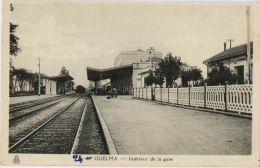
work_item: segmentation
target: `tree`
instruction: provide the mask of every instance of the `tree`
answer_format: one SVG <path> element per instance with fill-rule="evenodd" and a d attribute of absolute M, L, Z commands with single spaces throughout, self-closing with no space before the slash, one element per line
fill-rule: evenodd
<path fill-rule="evenodd" d="M 224 85 L 227 80 L 229 83 L 230 84 L 235 84 L 237 81 L 237 75 L 231 72 L 229 68 L 225 67 L 223 63 L 221 62 L 213 62 L 215 63 L 210 63 L 209 66 L 211 68 L 211 72 L 209 73 L 208 74 L 208 78 L 206 80 L 207 84 L 210 85 L 220 85 L 218 84 Z"/>
<path fill-rule="evenodd" d="M 38 75 L 37 73 L 27 72 L 29 71 L 23 68 L 17 69 L 13 67 L 12 72 L 12 76 L 11 74 L 13 81 L 12 79 L 12 84 L 10 84 L 10 88 L 11 86 L 13 87 L 9 89 L 11 94 L 14 94 L 15 90 L 15 86 L 17 86 L 19 87 L 21 91 L 23 91 L 25 87 L 25 85 L 28 85 L 29 87 L 29 91 L 34 91 L 38 90 Z"/>
<path fill-rule="evenodd" d="M 155 84 L 160 86 L 161 88 L 164 82 L 164 78 L 162 74 L 161 74 L 159 69 L 156 69 L 155 74 Z"/>
<path fill-rule="evenodd" d="M 15 56 L 17 56 L 17 54 L 20 50 L 21 52 L 21 50 L 18 45 L 18 42 L 19 38 L 14 34 L 16 29 L 19 25 L 12 24 L 10 21 L 10 38 L 9 36 L 10 40 L 9 38 L 10 43 L 9 50 L 10 55 Z M 11 3 L 10 5 L 10 11 L 12 12 L 14 9 L 13 5 Z"/>
<path fill-rule="evenodd" d="M 156 83 L 156 79 L 151 70 L 150 69 L 149 74 L 145 79 L 144 81 L 147 86 L 152 86 L 152 84 Z"/>
<path fill-rule="evenodd" d="M 38 92 L 38 74 L 36 73 L 29 72 L 27 76 L 27 81 L 29 84 L 29 91 L 36 91 L 37 90 Z"/>
<path fill-rule="evenodd" d="M 81 86 L 83 85 L 78 85 L 76 88 L 76 93 L 85 93 L 85 87 Z"/>
<path fill-rule="evenodd" d="M 22 68 L 20 69 L 15 69 L 13 74 L 16 76 L 15 85 L 16 86 L 18 84 L 20 88 L 21 91 L 23 91 L 24 82 L 28 79 L 28 74 L 26 69 Z"/>
<path fill-rule="evenodd" d="M 65 67 L 64 65 L 61 69 L 60 75 L 69 75 L 69 71 L 65 69 L 67 68 Z"/>
<path fill-rule="evenodd" d="M 34 75 L 33 85 L 34 86 L 32 86 L 36 94 L 37 93 L 38 95 L 39 85 L 39 80 L 38 76 L 39 74 L 38 73 L 34 73 L 33 77 Z M 40 83 L 40 89 L 43 84 L 42 79 Z"/>
<path fill-rule="evenodd" d="M 190 85 L 190 81 L 193 81 L 193 86 L 195 85 L 194 82 L 198 83 L 196 82 L 201 79 L 202 79 L 202 73 L 201 75 L 202 71 L 200 69 L 194 68 L 192 68 L 187 70 L 183 70 L 181 71 L 182 85 L 184 86 L 188 86 Z"/>
<path fill-rule="evenodd" d="M 187 87 L 189 82 L 191 79 L 190 78 L 190 74 L 191 76 L 190 70 L 183 70 L 181 71 L 182 85 L 183 87 Z"/>
<path fill-rule="evenodd" d="M 71 86 L 73 87 L 74 86 L 74 82 L 72 81 L 66 81 L 65 84 L 65 88 L 66 92 L 72 91 L 70 90 L 72 89 Z M 61 69 L 60 75 L 69 75 L 69 71 L 67 70 L 65 66 L 64 65 Z"/>
<path fill-rule="evenodd" d="M 9 32 L 10 30 L 9 34 L 10 32 L 9 39 L 9 52 L 10 56 L 14 56 L 17 56 L 17 53 L 21 51 L 21 50 L 18 45 L 18 40 L 20 39 L 16 36 L 15 35 L 15 31 L 18 26 L 19 25 L 17 25 L 10 23 Z M 13 75 L 14 77 L 13 71 L 14 73 L 14 68 L 12 60 L 12 58 L 10 57 L 9 64 L 9 82 L 10 80 L 9 86 L 9 90 L 10 94 L 14 94 Z M 14 9 L 13 5 L 11 3 L 10 5 L 10 11 L 12 12 Z"/>
<path fill-rule="evenodd" d="M 161 77 L 165 77 L 166 79 L 166 87 L 172 87 L 176 80 L 180 77 L 181 71 L 182 61 L 181 63 L 181 58 L 176 56 L 175 57 L 171 54 L 173 53 L 168 53 L 165 58 L 159 63 L 159 68 L 158 73 L 161 74 Z"/>
<path fill-rule="evenodd" d="M 19 39 L 18 37 L 14 35 L 15 31 L 18 26 L 19 25 L 17 25 L 10 23 L 10 42 L 9 51 L 10 55 L 15 56 L 17 56 L 17 53 L 21 51 L 21 50 L 18 45 L 18 41 Z"/>
<path fill-rule="evenodd" d="M 201 69 L 193 68 L 191 70 L 191 80 L 193 81 L 193 85 L 195 85 L 194 82 L 196 82 L 196 84 L 198 80 L 202 79 L 202 73 Z"/>
<path fill-rule="evenodd" d="M 14 94 L 14 90 L 15 92 L 14 88 L 14 84 L 13 81 L 14 83 L 14 79 L 13 76 L 14 78 L 14 73 L 15 67 L 13 65 L 11 57 L 9 60 L 9 94 Z"/>

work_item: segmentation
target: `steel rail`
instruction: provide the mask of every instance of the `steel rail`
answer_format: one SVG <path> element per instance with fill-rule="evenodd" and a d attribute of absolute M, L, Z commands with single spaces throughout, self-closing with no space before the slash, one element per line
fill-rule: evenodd
<path fill-rule="evenodd" d="M 84 119 L 85 119 L 86 112 L 87 106 L 87 101 L 88 101 L 86 97 L 86 100 L 82 114 L 79 126 L 75 137 L 71 151 L 71 154 L 74 154 L 75 153 L 78 146 L 80 134 L 82 129 Z"/>
<path fill-rule="evenodd" d="M 19 118 L 23 117 L 32 113 L 34 113 L 38 111 L 43 110 L 47 108 L 55 105 L 61 102 L 62 101 L 66 100 L 72 97 L 67 97 L 69 98 L 66 98 L 62 100 L 58 100 L 58 101 L 53 103 L 37 109 L 31 111 L 23 114 L 19 115 L 9 118 L 9 121 L 12 121 Z M 53 101 L 55 101 L 54 99 Z"/>
<path fill-rule="evenodd" d="M 10 108 L 18 106 L 21 106 L 25 104 L 26 103 L 28 104 L 36 102 L 40 100 L 45 100 L 51 98 L 56 98 L 64 96 L 65 95 L 59 95 L 57 96 L 49 97 L 40 99 L 25 101 L 26 102 L 21 102 L 12 104 L 9 105 Z"/>
<path fill-rule="evenodd" d="M 39 101 L 43 101 L 51 99 L 57 99 L 65 96 L 66 95 L 61 95 L 59 96 L 49 97 L 40 99 L 32 100 L 18 103 L 14 104 L 10 104 L 9 107 L 11 108 L 22 107 L 26 105 L 28 105 L 39 102 Z"/>
<path fill-rule="evenodd" d="M 66 96 L 61 96 L 57 97 L 48 99 L 40 100 L 42 101 L 37 101 L 34 103 L 25 104 L 21 106 L 17 106 L 10 108 L 9 109 L 9 113 L 11 113 L 21 110 L 32 107 L 45 103 L 46 103 L 56 100 L 64 98 Z"/>
<path fill-rule="evenodd" d="M 36 109 L 34 110 L 20 115 L 9 118 L 9 121 L 13 121 L 14 120 L 25 116 L 38 111 L 42 110 L 55 105 L 59 103 L 60 102 L 55 102 L 51 104 L 50 104 L 39 109 Z"/>
<path fill-rule="evenodd" d="M 53 116 L 48 120 L 38 127 L 24 137 L 14 144 L 9 148 L 9 152 L 25 141 L 41 129 L 45 126 L 60 114 L 63 112 L 64 112 L 69 108 L 81 98 L 83 97 L 81 96 L 78 98 L 73 102 L 69 105 L 63 109 L 61 110 Z"/>

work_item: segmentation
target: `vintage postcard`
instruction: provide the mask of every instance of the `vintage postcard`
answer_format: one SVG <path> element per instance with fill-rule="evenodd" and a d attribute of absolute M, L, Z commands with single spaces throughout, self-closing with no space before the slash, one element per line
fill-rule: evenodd
<path fill-rule="evenodd" d="M 259 146 L 259 109 L 260 14 L 260 2 L 210 2 L 114 1 L 10 0 L 3 0 L 2 7 L 1 99 L 1 116 L 0 165 L 6 165 L 107 166 L 159 166 L 163 167 L 194 166 L 233 166 L 240 167 L 259 166 L 260 153 Z"/>

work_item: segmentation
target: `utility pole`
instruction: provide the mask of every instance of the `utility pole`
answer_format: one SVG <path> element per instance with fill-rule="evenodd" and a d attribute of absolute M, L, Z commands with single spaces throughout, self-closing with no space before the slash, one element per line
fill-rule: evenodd
<path fill-rule="evenodd" d="M 40 85 L 41 85 L 40 79 L 41 81 L 40 72 L 40 58 L 38 56 L 39 64 L 38 63 L 39 68 L 38 81 L 38 96 L 40 96 L 41 91 L 40 93 L 41 89 L 40 91 L 41 87 Z"/>
<path fill-rule="evenodd" d="M 251 83 L 252 79 L 251 64 L 251 52 L 250 37 L 250 6 L 247 6 L 246 14 L 247 22 L 247 55 L 248 71 L 248 78 L 247 82 L 248 84 Z"/>
<path fill-rule="evenodd" d="M 150 66 L 150 70 L 152 70 L 152 66 L 151 59 L 152 58 L 151 55 L 151 50 L 149 53 L 150 56 L 149 57 Z"/>

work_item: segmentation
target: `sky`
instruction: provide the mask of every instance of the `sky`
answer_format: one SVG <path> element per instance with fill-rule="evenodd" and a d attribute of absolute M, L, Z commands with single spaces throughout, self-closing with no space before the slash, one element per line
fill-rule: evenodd
<path fill-rule="evenodd" d="M 199 3 L 154 2 L 88 2 L 80 1 L 72 3 L 66 2 L 40 2 L 35 1 L 30 3 L 18 2 L 13 3 L 14 11 L 10 13 L 10 21 L 14 24 L 19 24 L 15 34 L 20 38 L 19 45 L 22 51 L 13 59 L 15 67 L 20 68 L 25 68 L 33 72 L 38 72 L 38 61 L 37 57 L 41 57 L 41 72 L 47 75 L 52 76 L 58 75 L 63 65 L 65 66 L 73 78 L 76 85 L 81 85 L 88 87 L 86 67 L 101 68 L 106 68 L 113 67 L 115 58 L 119 55 L 121 51 L 134 51 L 140 48 L 144 50 L 153 47 L 158 51 L 162 51 L 164 56 L 170 52 L 175 56 L 181 57 L 182 61 L 192 66 L 197 66 L 202 69 L 204 78 L 206 75 L 206 67 L 202 62 L 216 54 L 223 51 L 223 43 L 229 39 L 235 39 L 231 46 L 236 46 L 246 43 L 246 4 L 233 3 L 229 5 L 221 3 L 217 4 Z"/>

